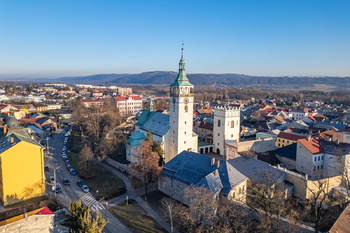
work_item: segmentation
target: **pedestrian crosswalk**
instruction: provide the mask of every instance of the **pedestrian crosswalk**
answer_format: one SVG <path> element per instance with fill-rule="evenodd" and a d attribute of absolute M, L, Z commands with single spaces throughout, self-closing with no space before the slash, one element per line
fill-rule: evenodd
<path fill-rule="evenodd" d="M 91 210 L 94 212 L 96 212 L 100 210 L 104 210 L 105 208 L 102 204 L 97 201 L 93 195 L 89 192 L 88 193 L 84 195 L 81 199 L 83 204 L 87 206 L 90 205 L 91 205 Z"/>

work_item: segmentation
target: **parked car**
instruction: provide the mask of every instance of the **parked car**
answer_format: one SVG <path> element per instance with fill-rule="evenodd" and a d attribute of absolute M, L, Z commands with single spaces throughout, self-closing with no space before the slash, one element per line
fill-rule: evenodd
<path fill-rule="evenodd" d="M 68 185 L 66 186 L 70 185 L 70 181 L 66 178 L 63 179 L 63 184 Z"/>
<path fill-rule="evenodd" d="M 70 161 L 68 160 L 65 161 L 66 165 L 70 165 Z"/>
<path fill-rule="evenodd" d="M 65 153 L 66 153 L 66 150 L 63 150 L 60 152 Z"/>
<path fill-rule="evenodd" d="M 49 167 L 48 166 L 44 166 L 44 170 L 45 172 L 49 172 Z"/>
<path fill-rule="evenodd" d="M 81 187 L 84 185 L 82 181 L 80 180 L 78 180 L 77 183 L 78 186 Z"/>
<path fill-rule="evenodd" d="M 56 188 L 54 189 L 56 189 L 56 193 L 61 193 L 62 191 L 60 184 L 56 184 Z"/>
<path fill-rule="evenodd" d="M 63 145 L 62 150 L 66 150 L 67 149 L 65 145 L 64 147 Z"/>
<path fill-rule="evenodd" d="M 65 137 L 68 137 L 69 135 L 68 131 L 65 135 Z"/>
<path fill-rule="evenodd" d="M 71 175 L 76 175 L 76 172 L 72 167 L 70 171 Z"/>
<path fill-rule="evenodd" d="M 69 172 L 72 168 L 70 164 L 67 165 L 67 169 Z"/>
<path fill-rule="evenodd" d="M 55 182 L 54 176 L 50 176 L 50 182 L 53 183 Z"/>
<path fill-rule="evenodd" d="M 84 192 L 89 192 L 89 189 L 87 185 L 82 185 L 82 188 Z"/>
<path fill-rule="evenodd" d="M 68 157 L 67 156 L 66 154 L 62 154 L 62 157 L 63 159 Z"/>

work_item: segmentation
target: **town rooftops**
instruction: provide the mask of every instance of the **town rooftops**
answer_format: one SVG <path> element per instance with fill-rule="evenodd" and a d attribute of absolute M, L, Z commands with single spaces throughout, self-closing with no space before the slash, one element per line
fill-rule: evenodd
<path fill-rule="evenodd" d="M 112 97 L 117 101 L 125 101 L 131 98 L 131 99 L 139 101 L 142 100 L 139 96 L 114 96 L 116 97 Z"/>
<path fill-rule="evenodd" d="M 324 152 L 324 151 L 319 139 L 310 138 L 310 140 L 305 139 L 299 140 L 300 143 L 313 154 L 325 153 Z"/>
<path fill-rule="evenodd" d="M 306 136 L 298 134 L 284 132 L 280 132 L 277 136 L 279 138 L 289 140 L 296 141 L 300 139 L 305 139 L 306 137 Z"/>

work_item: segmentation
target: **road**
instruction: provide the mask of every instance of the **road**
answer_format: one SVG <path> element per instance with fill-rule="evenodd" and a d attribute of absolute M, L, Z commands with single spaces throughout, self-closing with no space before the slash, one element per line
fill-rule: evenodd
<path fill-rule="evenodd" d="M 60 184 L 63 192 L 56 195 L 61 204 L 68 208 L 70 202 L 81 199 L 84 204 L 88 205 L 92 205 L 92 211 L 100 211 L 109 221 L 105 227 L 104 232 L 108 233 L 117 232 L 130 232 L 128 228 L 127 228 L 116 218 L 101 204 L 93 197 L 91 193 L 86 193 L 76 184 L 79 179 L 78 175 L 72 176 L 67 169 L 64 161 L 61 156 L 61 150 L 63 146 L 64 136 L 69 127 L 63 129 L 59 129 L 53 134 L 53 138 L 49 139 L 49 153 L 45 153 L 45 165 L 49 167 L 50 171 L 45 174 L 48 182 L 49 177 L 54 175 L 54 169 L 60 166 L 62 166 L 56 170 L 56 182 Z M 52 191 L 53 184 L 47 182 L 46 189 L 49 196 L 53 196 L 56 194 Z M 63 185 L 63 178 L 68 178 L 70 182 L 69 186 Z"/>

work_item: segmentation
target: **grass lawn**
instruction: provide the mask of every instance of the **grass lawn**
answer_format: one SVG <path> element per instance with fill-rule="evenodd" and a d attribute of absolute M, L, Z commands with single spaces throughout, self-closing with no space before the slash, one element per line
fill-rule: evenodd
<path fill-rule="evenodd" d="M 92 193 L 98 201 L 100 199 L 105 196 L 105 200 L 111 199 L 120 195 L 126 192 L 126 188 L 124 182 L 116 175 L 109 170 L 91 161 L 90 166 L 91 170 L 93 170 L 96 176 L 88 180 L 80 178 L 89 188 L 91 193 Z M 73 147 L 69 153 L 69 159 L 73 168 L 76 170 L 78 175 L 80 171 L 78 164 L 80 147 L 79 142 L 79 138 L 75 135 L 73 143 Z M 98 189 L 98 194 L 97 192 Z"/>
<path fill-rule="evenodd" d="M 123 202 L 117 206 L 109 209 L 110 212 L 115 216 L 134 233 L 162 233 L 167 231 L 160 226 L 147 212 L 146 215 L 144 209 L 137 202 L 133 200 L 129 200 L 129 204 L 127 205 Z"/>
<path fill-rule="evenodd" d="M 163 207 L 161 203 L 161 199 L 164 197 L 170 197 L 157 190 L 149 193 L 148 192 L 147 198 L 147 202 L 152 209 L 154 210 L 161 216 L 163 215 L 162 211 Z M 144 199 L 144 195 L 140 196 Z"/>

